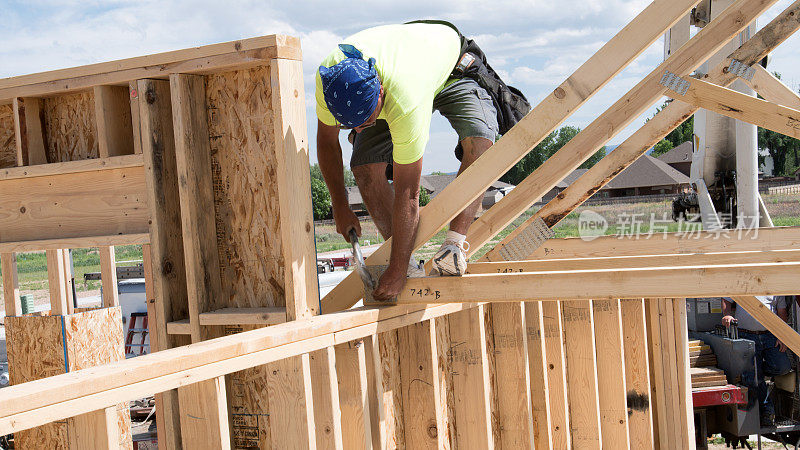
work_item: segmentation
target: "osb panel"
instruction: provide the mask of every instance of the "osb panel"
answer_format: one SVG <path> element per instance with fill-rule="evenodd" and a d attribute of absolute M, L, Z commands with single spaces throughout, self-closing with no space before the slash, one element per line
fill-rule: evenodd
<path fill-rule="evenodd" d="M 265 450 L 271 448 L 270 439 L 269 405 L 267 385 L 267 366 L 263 365 L 230 374 L 226 378 L 227 397 L 231 416 L 231 425 L 234 449 L 254 449 Z M 224 335 L 231 335 L 260 328 L 254 325 L 224 326 Z"/>
<path fill-rule="evenodd" d="M 16 166 L 16 141 L 14 127 L 13 110 L 11 105 L 0 105 L 0 168 L 12 167 Z"/>
<path fill-rule="evenodd" d="M 124 360 L 123 333 L 122 328 L 121 307 L 101 309 L 65 316 L 65 332 L 67 339 L 67 357 L 70 371 L 78 370 L 117 361 Z"/>
<path fill-rule="evenodd" d="M 10 381 L 13 385 L 65 373 L 66 369 L 62 330 L 61 316 L 19 316 L 21 317 L 6 317 L 7 347 Z M 68 449 L 67 421 L 52 423 L 15 433 L 16 447 L 22 449 Z"/>
<path fill-rule="evenodd" d="M 209 133 L 211 148 L 217 238 L 224 295 L 211 309 L 234 306 L 238 307 L 285 306 L 283 261 L 281 244 L 279 206 L 275 169 L 277 165 L 274 149 L 269 65 L 255 68 L 207 76 L 206 89 Z"/>
<path fill-rule="evenodd" d="M 17 384 L 65 373 L 66 369 L 62 330 L 62 321 L 61 316 L 20 316 L 6 318 L 7 344 L 7 352 L 9 365 L 10 384 Z"/>
<path fill-rule="evenodd" d="M 51 163 L 95 158 L 99 158 L 99 150 L 95 118 L 94 95 L 92 90 L 63 95 L 44 99 L 45 124 L 45 140 L 47 148 L 47 160 Z"/>

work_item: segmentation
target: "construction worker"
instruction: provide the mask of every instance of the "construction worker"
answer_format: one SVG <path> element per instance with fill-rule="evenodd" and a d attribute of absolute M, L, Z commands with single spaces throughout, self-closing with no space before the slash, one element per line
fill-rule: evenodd
<path fill-rule="evenodd" d="M 447 25 L 432 23 L 414 23 L 370 28 L 347 38 L 323 60 L 316 76 L 317 147 L 319 164 L 330 193 L 337 230 L 349 241 L 348 233 L 351 228 L 361 235 L 359 220 L 349 207 L 343 177 L 342 153 L 338 138 L 340 129 L 351 130 L 353 149 L 350 165 L 367 209 L 384 239 L 393 238 L 389 265 L 372 296 L 379 300 L 391 299 L 400 293 L 407 277 L 425 275 L 410 259 L 419 219 L 418 199 L 423 155 L 428 140 L 432 111 L 437 110 L 446 118 L 457 133 L 462 150 L 460 173 L 489 148 L 498 136 L 497 112 L 491 95 L 472 78 L 451 79 L 451 74 L 462 57 L 462 39 L 459 32 Z M 466 268 L 466 232 L 473 220 L 481 199 L 477 199 L 451 221 L 445 240 L 433 258 L 440 273 L 447 275 L 462 275 Z"/>
<path fill-rule="evenodd" d="M 742 383 L 752 391 L 756 392 L 757 396 L 749 396 L 749 401 L 758 400 L 760 422 L 762 427 L 769 427 L 774 426 L 775 416 L 775 408 L 772 401 L 768 396 L 767 386 L 764 379 L 764 375 L 775 376 L 784 375 L 791 371 L 791 363 L 786 353 L 787 347 L 744 309 L 738 306 L 729 298 L 723 298 L 723 315 L 722 322 L 726 327 L 730 327 L 731 323 L 737 323 L 738 327 L 739 338 L 753 341 L 755 345 L 755 359 L 754 370 L 749 370 L 742 373 Z M 788 319 L 788 311 L 785 296 L 756 296 L 760 301 L 771 311 L 780 317 L 785 323 Z"/>

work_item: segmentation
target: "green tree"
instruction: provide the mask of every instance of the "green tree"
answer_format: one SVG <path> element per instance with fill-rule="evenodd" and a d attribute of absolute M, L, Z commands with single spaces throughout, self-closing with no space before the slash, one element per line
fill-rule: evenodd
<path fill-rule="evenodd" d="M 694 133 L 693 124 L 694 120 L 694 116 L 692 116 L 672 131 L 663 139 L 655 145 L 650 155 L 654 157 L 657 157 L 682 144 L 685 142 L 692 140 Z M 656 115 L 668 105 L 665 103 L 657 108 Z"/>
<path fill-rule="evenodd" d="M 535 170 L 579 133 L 582 129 L 572 126 L 565 126 L 558 130 L 553 132 L 544 139 L 530 152 L 505 174 L 499 180 L 515 185 L 518 184 Z M 600 160 L 605 154 L 605 147 L 603 147 L 580 166 L 582 168 L 590 168 Z"/>
<path fill-rule="evenodd" d="M 343 166 L 344 182 L 347 187 L 356 186 L 356 184 L 353 173 L 347 166 Z M 316 179 L 324 183 L 324 178 L 318 163 L 316 163 L 310 167 L 310 173 L 312 179 Z"/>
<path fill-rule="evenodd" d="M 773 160 L 775 176 L 792 176 L 800 164 L 799 153 L 800 155 L 800 141 L 794 138 L 763 128 L 758 128 L 758 144 L 759 150 L 766 150 Z M 772 73 L 776 78 L 781 79 L 781 74 L 777 72 Z M 761 165 L 764 161 L 764 156 L 759 155 L 759 162 Z"/>
<path fill-rule="evenodd" d="M 314 220 L 319 220 L 328 218 L 330 214 L 332 205 L 331 204 L 331 198 L 328 189 L 324 182 L 316 178 L 311 178 L 312 204 Z"/>
<path fill-rule="evenodd" d="M 419 197 L 419 206 L 423 206 L 427 205 L 430 201 L 431 199 L 429 194 L 427 190 L 421 187 L 420 186 Z"/>

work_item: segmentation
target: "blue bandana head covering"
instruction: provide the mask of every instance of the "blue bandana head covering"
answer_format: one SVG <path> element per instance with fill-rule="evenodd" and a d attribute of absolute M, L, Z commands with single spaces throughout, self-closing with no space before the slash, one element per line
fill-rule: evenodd
<path fill-rule="evenodd" d="M 375 66 L 375 58 L 364 61 L 362 53 L 351 45 L 340 43 L 339 47 L 347 58 L 329 68 L 320 65 L 319 71 L 322 83 L 324 98 L 329 110 L 337 121 L 348 128 L 354 128 L 360 126 L 371 116 L 375 109 L 380 95 L 380 83 Z"/>

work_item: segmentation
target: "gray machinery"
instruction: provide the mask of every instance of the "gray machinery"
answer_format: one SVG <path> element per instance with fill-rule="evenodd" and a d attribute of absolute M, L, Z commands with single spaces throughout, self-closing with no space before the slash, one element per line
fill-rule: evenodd
<path fill-rule="evenodd" d="M 673 203 L 673 218 L 700 220 L 705 230 L 717 230 L 725 228 L 751 228 L 773 225 L 758 191 L 757 130 L 756 126 L 701 109 L 694 116 L 694 132 L 692 161 L 690 175 L 692 191 L 680 195 Z M 702 416 L 702 426 L 697 427 L 712 433 L 721 433 L 735 446 L 754 433 L 759 437 L 763 435 L 798 448 L 800 437 L 800 404 L 796 371 L 783 379 L 772 381 L 771 395 L 776 406 L 777 427 L 761 429 L 757 402 L 750 401 L 745 405 L 724 405 L 702 408 L 695 412 Z M 687 315 L 690 338 L 702 340 L 712 348 L 716 356 L 718 367 L 724 370 L 729 384 L 739 384 L 741 374 L 754 366 L 755 345 L 752 341 L 738 338 L 738 334 L 721 326 L 722 312 L 721 298 L 706 299 L 687 299 Z M 689 39 L 691 25 L 702 27 L 732 4 L 734 0 L 705 0 L 698 5 L 690 16 L 676 24 L 665 36 L 665 58 Z M 756 32 L 755 22 L 697 70 L 701 75 L 718 64 Z M 743 80 L 736 80 L 731 88 L 755 97 L 755 93 Z M 790 309 L 791 325 L 797 330 L 796 302 L 791 302 Z M 796 358 L 792 356 L 793 366 L 796 367 Z"/>

